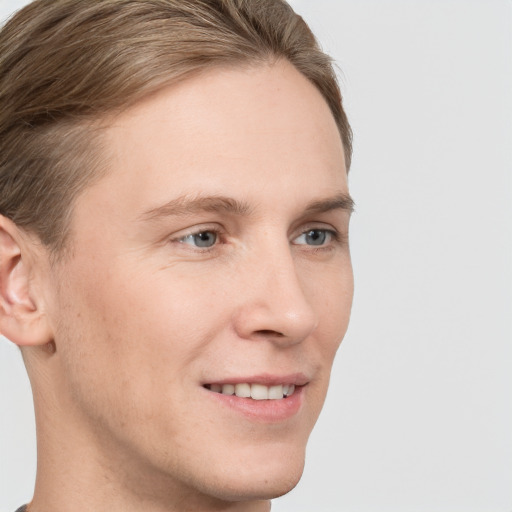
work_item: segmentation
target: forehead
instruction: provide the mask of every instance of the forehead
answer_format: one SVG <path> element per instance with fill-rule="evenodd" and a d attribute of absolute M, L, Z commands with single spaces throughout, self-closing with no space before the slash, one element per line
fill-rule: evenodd
<path fill-rule="evenodd" d="M 130 211 L 134 212 L 170 200 L 171 196 L 193 195 L 199 191 L 213 195 L 244 195 L 243 199 L 260 198 L 272 190 L 281 190 L 285 181 L 294 180 L 298 190 L 328 196 L 347 189 L 343 147 L 337 126 L 326 102 L 318 90 L 288 62 L 280 61 L 275 63 L 243 68 L 213 69 L 160 91 L 130 108 L 114 119 L 105 134 L 105 145 L 110 162 L 110 169 L 103 183 L 104 188 L 108 188 L 109 200 L 122 197 L 130 203 Z"/>

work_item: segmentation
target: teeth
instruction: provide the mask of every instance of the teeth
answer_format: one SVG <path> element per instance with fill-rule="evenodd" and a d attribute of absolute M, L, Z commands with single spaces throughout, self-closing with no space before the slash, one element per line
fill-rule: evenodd
<path fill-rule="evenodd" d="M 231 395 L 235 394 L 235 386 L 231 384 L 226 384 L 222 385 L 222 394 L 227 395 Z"/>
<path fill-rule="evenodd" d="M 251 398 L 255 400 L 273 400 L 282 399 L 292 395 L 295 390 L 295 385 L 291 384 L 277 385 L 269 386 L 258 384 L 239 383 L 235 385 L 231 384 L 212 384 L 207 386 L 211 391 L 227 395 L 235 395 L 242 398 Z"/>
<path fill-rule="evenodd" d="M 268 387 L 263 385 L 257 384 L 252 384 L 251 387 L 251 398 L 255 399 L 256 400 L 267 400 L 269 397 L 269 391 Z"/>
<path fill-rule="evenodd" d="M 268 392 L 268 398 L 271 399 L 279 399 L 283 398 L 284 393 L 283 390 L 284 386 L 280 385 L 275 385 L 277 386 L 273 386 L 269 387 Z"/>
<path fill-rule="evenodd" d="M 251 387 L 249 384 L 243 383 L 241 384 L 236 384 L 235 387 L 235 394 L 236 396 L 246 398 L 251 397 Z"/>

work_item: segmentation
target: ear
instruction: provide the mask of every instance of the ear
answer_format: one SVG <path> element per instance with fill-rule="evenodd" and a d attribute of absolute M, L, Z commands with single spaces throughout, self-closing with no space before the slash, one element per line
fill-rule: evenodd
<path fill-rule="evenodd" d="M 40 259 L 36 258 L 37 246 L 12 221 L 0 215 L 0 333 L 19 346 L 26 346 L 43 345 L 51 341 L 52 335 L 44 309 L 43 297 L 34 278 L 37 269 L 35 267 Z"/>

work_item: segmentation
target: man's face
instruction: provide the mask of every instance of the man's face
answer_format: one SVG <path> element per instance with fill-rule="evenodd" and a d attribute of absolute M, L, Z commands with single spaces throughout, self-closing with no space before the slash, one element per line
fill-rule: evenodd
<path fill-rule="evenodd" d="M 78 197 L 72 222 L 72 255 L 55 268 L 49 310 L 57 348 L 54 364 L 60 403 L 65 410 L 73 436 L 86 442 L 89 452 L 112 481 L 120 482 L 133 492 L 183 489 L 228 500 L 270 497 L 289 491 L 301 476 L 306 442 L 324 401 L 333 358 L 347 328 L 353 292 L 352 272 L 347 238 L 350 213 L 343 150 L 335 122 L 321 94 L 288 63 L 242 69 L 214 70 L 157 93 L 120 115 L 106 131 L 105 142 L 110 161 L 108 174 Z M 251 391 L 255 398 L 243 397 Z"/>

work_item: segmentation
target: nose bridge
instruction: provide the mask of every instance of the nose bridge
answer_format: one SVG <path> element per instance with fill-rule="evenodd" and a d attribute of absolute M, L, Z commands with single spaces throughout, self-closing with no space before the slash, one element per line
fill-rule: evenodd
<path fill-rule="evenodd" d="M 269 338 L 281 344 L 288 344 L 299 343 L 309 335 L 317 326 L 317 315 L 302 283 L 290 245 L 286 239 L 282 243 L 264 244 L 259 250 L 252 253 L 249 266 L 245 275 L 250 277 L 245 281 L 245 288 L 236 330 L 243 338 Z"/>

